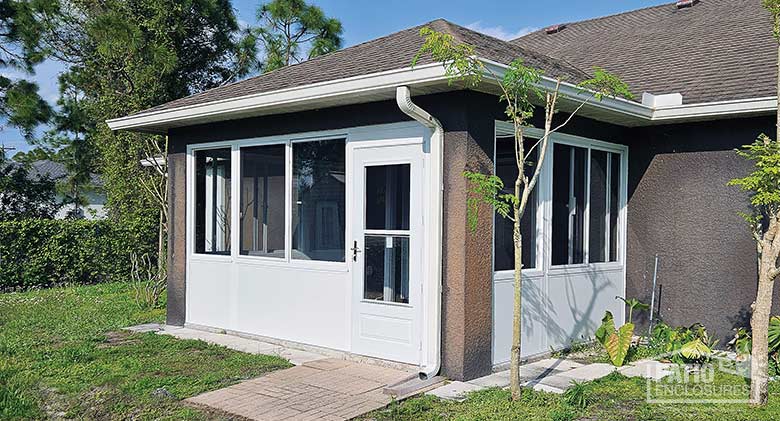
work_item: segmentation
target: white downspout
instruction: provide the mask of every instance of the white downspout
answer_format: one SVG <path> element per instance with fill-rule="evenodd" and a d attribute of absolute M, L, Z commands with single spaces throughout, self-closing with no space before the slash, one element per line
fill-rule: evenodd
<path fill-rule="evenodd" d="M 396 90 L 396 99 L 399 109 L 404 113 L 425 126 L 433 130 L 430 141 L 430 183 L 429 188 L 432 204 L 426 208 L 428 225 L 426 229 L 429 247 L 427 274 L 426 279 L 430 280 L 423 288 L 423 331 L 426 336 L 423 347 L 424 353 L 420 365 L 420 378 L 424 380 L 438 374 L 441 366 L 441 305 L 442 283 L 442 240 L 443 186 L 443 162 L 444 132 L 441 123 L 427 112 L 412 102 L 410 90 L 407 86 L 399 86 Z"/>

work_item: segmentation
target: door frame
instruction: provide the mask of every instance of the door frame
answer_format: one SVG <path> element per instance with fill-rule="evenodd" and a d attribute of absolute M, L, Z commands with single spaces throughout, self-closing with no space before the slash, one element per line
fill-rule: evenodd
<path fill-rule="evenodd" d="M 349 231 L 351 236 L 347 242 L 349 248 L 358 237 L 361 250 L 360 258 L 354 261 L 350 251 L 347 256 L 351 274 L 350 325 L 350 348 L 353 353 L 411 364 L 421 364 L 424 335 L 423 315 L 424 311 L 424 290 L 426 283 L 427 266 L 425 261 L 427 240 L 426 229 L 424 221 L 427 198 L 426 172 L 424 144 L 424 138 L 418 135 L 413 138 L 398 138 L 399 133 L 386 133 L 386 139 L 371 141 L 362 141 L 349 144 L 348 151 L 350 170 L 350 200 L 348 204 L 352 218 Z M 365 221 L 365 168 L 371 166 L 397 165 L 410 163 L 410 215 L 409 304 L 384 302 L 373 302 L 363 299 L 364 279 L 363 269 L 365 254 L 365 230 L 363 226 Z M 412 336 L 410 345 L 414 347 L 414 356 L 400 357 L 392 351 L 383 355 L 370 353 L 358 345 L 359 313 L 366 306 L 376 306 L 378 313 L 397 311 L 402 312 L 406 309 L 411 309 L 412 317 Z M 391 149 L 402 148 L 400 157 L 391 153 L 387 157 L 362 161 L 362 165 L 358 165 L 357 154 L 365 151 Z M 361 210 L 357 207 L 362 204 Z"/>

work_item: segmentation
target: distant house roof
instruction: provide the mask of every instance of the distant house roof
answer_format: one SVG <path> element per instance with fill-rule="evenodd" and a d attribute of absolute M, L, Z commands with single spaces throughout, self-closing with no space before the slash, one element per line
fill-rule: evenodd
<path fill-rule="evenodd" d="M 507 65 L 517 58 L 522 58 L 526 65 L 543 70 L 547 76 L 560 77 L 574 84 L 587 78 L 587 74 L 570 65 L 517 45 L 465 28 L 442 19 L 438 19 L 431 22 L 324 55 L 301 63 L 288 66 L 254 77 L 166 103 L 140 112 L 135 115 L 190 106 L 294 87 L 399 69 L 408 68 L 425 40 L 420 35 L 420 29 L 427 26 L 436 31 L 452 35 L 455 41 L 473 46 L 477 56 Z M 418 61 L 419 66 L 434 62 L 427 54 Z"/>
<path fill-rule="evenodd" d="M 44 178 L 48 178 L 54 181 L 57 181 L 64 178 L 69 174 L 64 164 L 49 160 L 39 160 L 30 163 L 29 170 L 29 176 L 34 177 L 39 179 Z M 90 174 L 91 184 L 95 186 L 102 186 L 103 182 L 100 176 L 96 174 Z M 23 165 L 15 162 L 11 162 L 11 165 Z"/>
<path fill-rule="evenodd" d="M 775 96 L 777 75 L 777 44 L 772 37 L 772 21 L 760 0 L 697 0 L 691 7 L 678 8 L 675 3 L 667 4 L 585 21 L 569 23 L 557 31 L 540 30 L 512 41 L 515 44 L 567 62 L 584 69 L 600 66 L 617 75 L 629 85 L 636 95 L 645 92 L 656 94 L 681 93 L 685 104 Z"/>

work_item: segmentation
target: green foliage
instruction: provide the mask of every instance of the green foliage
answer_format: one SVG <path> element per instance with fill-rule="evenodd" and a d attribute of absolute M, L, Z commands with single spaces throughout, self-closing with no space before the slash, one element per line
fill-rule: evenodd
<path fill-rule="evenodd" d="M 0 419 L 51 419 L 57 411 L 65 414 L 57 418 L 87 420 L 129 419 L 150 420 L 204 420 L 225 417 L 193 408 L 182 400 L 207 391 L 218 389 L 275 370 L 291 366 L 284 359 L 274 356 L 249 354 L 195 340 L 183 340 L 153 333 L 133 334 L 119 330 L 124 327 L 144 323 L 164 321 L 164 310 L 141 310 L 136 305 L 126 283 L 105 283 L 97 285 L 46 289 L 21 293 L 0 294 Z M 177 399 L 159 399 L 152 394 L 157 388 L 164 388 Z"/>
<path fill-rule="evenodd" d="M 483 203 L 494 207 L 496 212 L 503 217 L 511 219 L 513 206 L 518 202 L 516 196 L 512 194 L 502 194 L 500 193 L 504 187 L 503 181 L 497 176 L 493 175 L 486 175 L 475 172 L 467 171 L 462 174 L 472 185 L 471 191 L 472 195 L 467 199 L 468 210 L 467 215 L 469 225 L 472 230 L 477 230 L 479 206 Z"/>
<path fill-rule="evenodd" d="M 452 35 L 435 31 L 428 27 L 423 27 L 420 31 L 420 36 L 424 38 L 424 43 L 413 59 L 410 66 L 415 67 L 421 58 L 429 53 L 434 61 L 443 63 L 450 85 L 456 81 L 461 81 L 471 88 L 480 84 L 486 70 L 484 63 L 476 59 L 474 48 L 468 44 L 456 43 Z"/>
<path fill-rule="evenodd" d="M 700 363 L 709 360 L 712 353 L 712 349 L 717 341 L 710 338 L 708 333 L 703 325 L 699 323 L 694 324 L 688 327 L 681 327 L 673 328 L 664 323 L 658 323 L 653 329 L 649 342 L 650 347 L 654 349 L 659 353 L 667 354 L 668 358 L 673 361 L 680 363 Z"/>
<path fill-rule="evenodd" d="M 734 349 L 738 356 L 746 356 L 751 354 L 752 350 L 752 336 L 750 330 L 743 328 L 738 328 L 736 333 L 730 344 Z M 769 321 L 768 336 L 768 348 L 770 356 L 780 354 L 780 316 L 772 316 Z"/>
<path fill-rule="evenodd" d="M 574 408 L 581 410 L 585 409 L 591 403 L 590 388 L 589 384 L 582 382 L 573 381 L 569 388 L 564 392 L 563 396 L 564 402 Z"/>
<path fill-rule="evenodd" d="M 615 298 L 620 300 L 624 302 L 629 308 L 629 312 L 628 321 L 633 323 L 633 313 L 634 309 L 645 311 L 651 307 L 649 305 L 640 301 L 634 298 L 627 299 L 623 297 L 617 296 Z"/>
<path fill-rule="evenodd" d="M 0 72 L 6 69 L 12 69 L 23 75 L 32 73 L 34 65 L 40 63 L 46 55 L 41 43 L 42 23 L 36 18 L 39 13 L 55 8 L 57 0 L 1 0 L 0 5 Z M 0 76 L 0 118 L 4 118 L 8 124 L 18 127 L 26 137 L 31 138 L 34 127 L 48 120 L 51 114 L 51 107 L 38 95 L 38 85 L 19 77 L 14 77 L 4 72 Z"/>
<path fill-rule="evenodd" d="M 0 222 L 0 290 L 35 287 L 66 283 L 92 283 L 113 280 L 129 281 L 130 253 L 135 252 L 141 253 L 155 250 L 155 238 L 148 227 L 115 224 L 110 221 L 58 220 L 27 219 L 18 221 Z"/>
<path fill-rule="evenodd" d="M 53 218 L 60 206 L 55 200 L 56 187 L 54 181 L 44 176 L 39 178 L 31 176 L 27 167 L 22 164 L 7 162 L 0 158 L 0 221 L 6 221 L 19 220 L 27 218 Z"/>
<path fill-rule="evenodd" d="M 595 333 L 595 337 L 599 343 L 603 345 L 608 354 L 613 365 L 618 367 L 622 366 L 625 362 L 631 347 L 634 330 L 634 323 L 627 323 L 616 329 L 612 312 L 606 311 L 601 325 Z"/>
<path fill-rule="evenodd" d="M 257 18 L 261 26 L 252 30 L 258 40 L 262 41 L 266 59 L 261 69 L 266 72 L 341 49 L 342 41 L 342 25 L 339 20 L 325 16 L 321 8 L 308 4 L 303 0 L 272 0 L 268 3 L 262 4 L 257 11 Z M 303 51 L 307 46 L 308 52 Z"/>
<path fill-rule="evenodd" d="M 778 40 L 780 40 L 780 0 L 762 0 L 763 7 L 769 11 L 772 17 L 773 21 L 773 36 Z"/>
<path fill-rule="evenodd" d="M 765 211 L 776 212 L 780 207 L 780 142 L 773 141 L 767 136 L 762 133 L 754 143 L 743 146 L 743 150 L 737 150 L 738 155 L 755 163 L 753 171 L 747 177 L 731 180 L 728 184 L 738 186 L 743 190 L 752 193 L 750 201 L 759 214 Z M 755 221 L 748 218 L 749 222 Z"/>
<path fill-rule="evenodd" d="M 599 67 L 594 67 L 593 76 L 592 78 L 582 82 L 578 86 L 581 88 L 589 90 L 594 92 L 594 96 L 599 102 L 605 97 L 620 97 L 631 100 L 635 99 L 627 84 L 616 76 Z"/>

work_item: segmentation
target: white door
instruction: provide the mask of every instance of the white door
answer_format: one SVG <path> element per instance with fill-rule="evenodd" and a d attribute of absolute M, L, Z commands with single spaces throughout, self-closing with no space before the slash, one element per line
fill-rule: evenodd
<path fill-rule="evenodd" d="M 421 336 L 420 332 L 423 228 L 422 223 L 422 145 L 401 145 L 354 149 L 353 213 L 355 222 L 348 258 L 353 262 L 352 351 L 358 354 L 407 363 L 416 364 L 420 361 Z"/>

